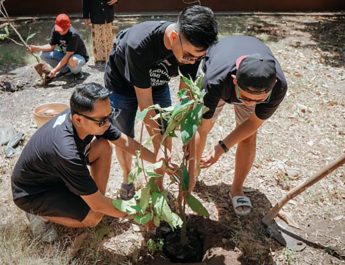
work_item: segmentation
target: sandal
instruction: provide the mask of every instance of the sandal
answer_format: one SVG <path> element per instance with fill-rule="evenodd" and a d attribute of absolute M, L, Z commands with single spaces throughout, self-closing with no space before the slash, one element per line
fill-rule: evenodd
<path fill-rule="evenodd" d="M 250 198 L 246 196 L 236 196 L 232 197 L 230 192 L 229 195 L 231 199 L 234 211 L 238 216 L 246 216 L 250 213 L 252 208 L 253 208 L 252 205 Z M 239 210 L 239 207 L 245 207 L 245 210 Z"/>
<path fill-rule="evenodd" d="M 135 188 L 133 184 L 134 183 L 122 183 L 121 185 L 120 194 L 120 198 L 123 200 L 129 200 L 134 197 L 135 193 Z"/>

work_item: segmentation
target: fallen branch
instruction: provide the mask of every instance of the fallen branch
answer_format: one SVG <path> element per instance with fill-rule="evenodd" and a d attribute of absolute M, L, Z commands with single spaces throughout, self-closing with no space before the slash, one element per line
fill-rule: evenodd
<path fill-rule="evenodd" d="M 29 46 L 26 41 L 25 41 L 21 35 L 10 21 L 9 18 L 9 16 L 6 9 L 4 5 L 5 0 L 0 0 L 0 14 L 9 21 L 7 22 L 14 31 L 18 36 L 19 38 L 26 48 L 30 47 Z M 39 57 L 34 54 L 30 52 L 31 55 L 34 56 L 37 61 L 38 64 L 40 61 Z M 11 40 L 15 43 L 19 45 L 21 45 L 20 44 L 12 39 L 8 38 Z"/>

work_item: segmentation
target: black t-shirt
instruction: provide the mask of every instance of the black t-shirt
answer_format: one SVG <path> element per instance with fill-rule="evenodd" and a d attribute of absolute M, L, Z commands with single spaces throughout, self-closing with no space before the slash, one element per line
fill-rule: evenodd
<path fill-rule="evenodd" d="M 114 19 L 114 5 L 108 5 L 108 0 L 83 0 L 83 18 L 86 19 L 90 19 L 92 24 L 103 24 L 112 22 Z"/>
<path fill-rule="evenodd" d="M 12 185 L 13 198 L 16 199 L 31 195 L 39 194 L 39 193 L 66 187 L 73 193 L 77 195 L 87 195 L 95 193 L 98 189 L 87 167 L 87 158 L 85 153 L 94 136 L 90 135 L 82 140 L 78 137 L 70 118 L 70 112 L 66 111 L 43 126 L 35 133 L 26 145 L 14 168 L 11 181 Z M 118 139 L 121 134 L 119 130 L 111 124 L 108 129 L 102 136 L 98 136 L 112 141 Z"/>
<path fill-rule="evenodd" d="M 69 30 L 66 35 L 61 35 L 56 31 L 54 26 L 52 30 L 49 44 L 52 45 L 56 45 L 58 50 L 64 53 L 69 52 L 73 52 L 80 55 L 84 57 L 87 62 L 89 59 L 85 45 L 79 34 L 76 29 L 71 26 Z"/>
<path fill-rule="evenodd" d="M 260 53 L 264 58 L 276 60 L 277 82 L 273 89 L 269 102 L 265 103 L 257 104 L 255 108 L 255 113 L 257 117 L 263 120 L 268 119 L 275 111 L 285 96 L 287 89 L 287 83 L 281 67 L 279 63 L 273 55 L 270 49 L 262 42 L 255 37 L 245 36 L 230 36 L 222 39 L 208 50 L 203 67 L 205 74 L 203 84 L 203 88 L 207 91 L 203 101 L 210 110 L 203 115 L 203 118 L 208 119 L 212 117 L 219 101 L 221 99 L 228 103 L 240 103 L 237 98 L 231 74 L 236 75 L 236 62 L 237 58 L 243 55 L 248 55 L 256 53 Z"/>
<path fill-rule="evenodd" d="M 122 31 L 117 34 L 116 42 L 107 62 L 105 73 L 105 86 L 109 89 L 117 93 L 127 96 L 135 96 L 134 86 L 141 88 L 153 87 L 153 89 L 159 89 L 171 79 L 169 78 L 178 75 L 178 69 L 185 75 L 194 78 L 196 74 L 198 65 L 179 65 L 171 50 L 166 49 L 164 42 L 164 34 L 167 27 L 173 23 L 169 22 L 148 21 L 136 25 L 128 29 Z"/>

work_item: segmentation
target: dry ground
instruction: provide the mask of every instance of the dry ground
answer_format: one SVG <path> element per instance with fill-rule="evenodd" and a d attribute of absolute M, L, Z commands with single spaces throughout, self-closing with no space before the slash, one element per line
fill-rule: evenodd
<path fill-rule="evenodd" d="M 247 179 L 246 186 L 254 190 L 249 194 L 254 205 L 253 213 L 246 219 L 236 219 L 227 195 L 234 171 L 234 149 L 225 155 L 217 164 L 202 172 L 195 194 L 203 200 L 212 216 L 206 220 L 191 216 L 202 231 L 206 241 L 208 264 L 345 264 L 344 260 L 335 257 L 322 250 L 309 246 L 301 252 L 295 252 L 283 247 L 265 236 L 265 228 L 260 221 L 267 211 L 289 190 L 345 152 L 345 48 L 345 16 L 304 15 L 300 16 L 253 16 L 223 16 L 218 18 L 222 36 L 230 34 L 248 34 L 257 36 L 269 45 L 280 62 L 288 80 L 289 90 L 286 98 L 272 118 L 268 120 L 260 130 L 258 137 L 257 157 L 254 166 Z M 97 228 L 85 230 L 59 229 L 60 240 L 52 245 L 45 245 L 31 238 L 26 227 L 24 215 L 12 202 L 10 187 L 10 175 L 17 158 L 5 159 L 2 147 L 0 153 L 0 264 L 170 264 L 158 254 L 152 256 L 147 253 L 139 227 L 128 222 L 106 218 Z M 24 132 L 26 137 L 22 147 L 36 130 L 32 115 L 32 109 L 39 104 L 47 102 L 67 102 L 76 83 L 67 77 L 52 83 L 46 88 L 35 85 L 36 76 L 32 66 L 33 60 L 24 50 L 5 41 L 0 43 L 0 123 L 12 125 L 16 130 Z M 339 169 L 286 205 L 283 210 L 300 226 L 299 233 L 310 240 L 334 249 L 345 256 L 345 207 L 343 203 L 345 196 L 345 167 Z M 227 134 L 235 126 L 232 106 L 227 106 L 221 115 L 209 139 L 209 148 Z M 17 26 L 24 35 L 30 30 L 38 33 L 33 42 L 45 43 L 53 20 L 21 22 Z M 109 196 L 114 196 L 121 180 L 118 163 L 114 158 L 111 176 L 107 191 Z M 84 70 L 87 74 L 85 82 L 103 82 L 103 69 L 92 67 L 92 60 Z M 158 19 L 163 17 L 121 18 L 118 24 L 120 29 L 141 20 Z M 89 47 L 90 35 L 75 19 L 74 24 L 81 29 Z M 8 81 L 15 92 L 5 92 L 4 81 Z M 176 92 L 177 81 L 172 81 L 172 94 Z"/>

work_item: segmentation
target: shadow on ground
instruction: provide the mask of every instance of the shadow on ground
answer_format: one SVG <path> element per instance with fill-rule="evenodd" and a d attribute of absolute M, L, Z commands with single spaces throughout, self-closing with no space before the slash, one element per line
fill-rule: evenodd
<path fill-rule="evenodd" d="M 324 17 L 317 22 L 305 23 L 305 31 L 311 34 L 311 39 L 317 43 L 317 47 L 323 52 L 321 56 L 324 64 L 329 65 L 335 67 L 343 67 L 345 63 L 345 52 L 344 54 L 345 46 L 345 16 L 337 16 L 333 17 Z"/>
<path fill-rule="evenodd" d="M 278 243 L 266 237 L 266 228 L 261 222 L 262 217 L 270 210 L 271 204 L 265 195 L 258 190 L 254 190 L 252 193 L 248 194 L 254 205 L 253 211 L 249 216 L 241 218 L 237 217 L 234 212 L 228 194 L 230 189 L 229 185 L 222 183 L 218 185 L 208 186 L 202 182 L 198 182 L 195 191 L 203 201 L 214 203 L 215 208 L 209 209 L 211 216 L 215 216 L 211 213 L 218 215 L 218 220 L 213 220 L 193 215 L 189 215 L 189 222 L 192 226 L 196 227 L 204 240 L 204 245 L 205 255 L 202 263 L 191 263 L 196 265 L 201 264 L 215 265 L 238 264 L 254 265 L 261 264 L 274 264 L 271 253 L 282 248 Z M 154 256 L 154 259 L 148 255 L 139 263 L 140 265 L 147 264 L 161 265 L 176 264 L 169 261 L 159 253 Z"/>
<path fill-rule="evenodd" d="M 251 35 L 257 37 L 265 42 L 277 42 L 287 37 L 289 37 L 295 41 L 289 42 L 289 45 L 296 48 L 307 48 L 312 49 L 321 54 L 321 63 L 335 67 L 343 67 L 345 62 L 345 16 L 338 15 L 330 16 L 304 15 L 306 16 L 284 16 L 277 15 L 271 17 L 267 16 L 263 18 L 259 16 L 245 19 L 247 27 L 242 29 L 243 34 Z"/>

